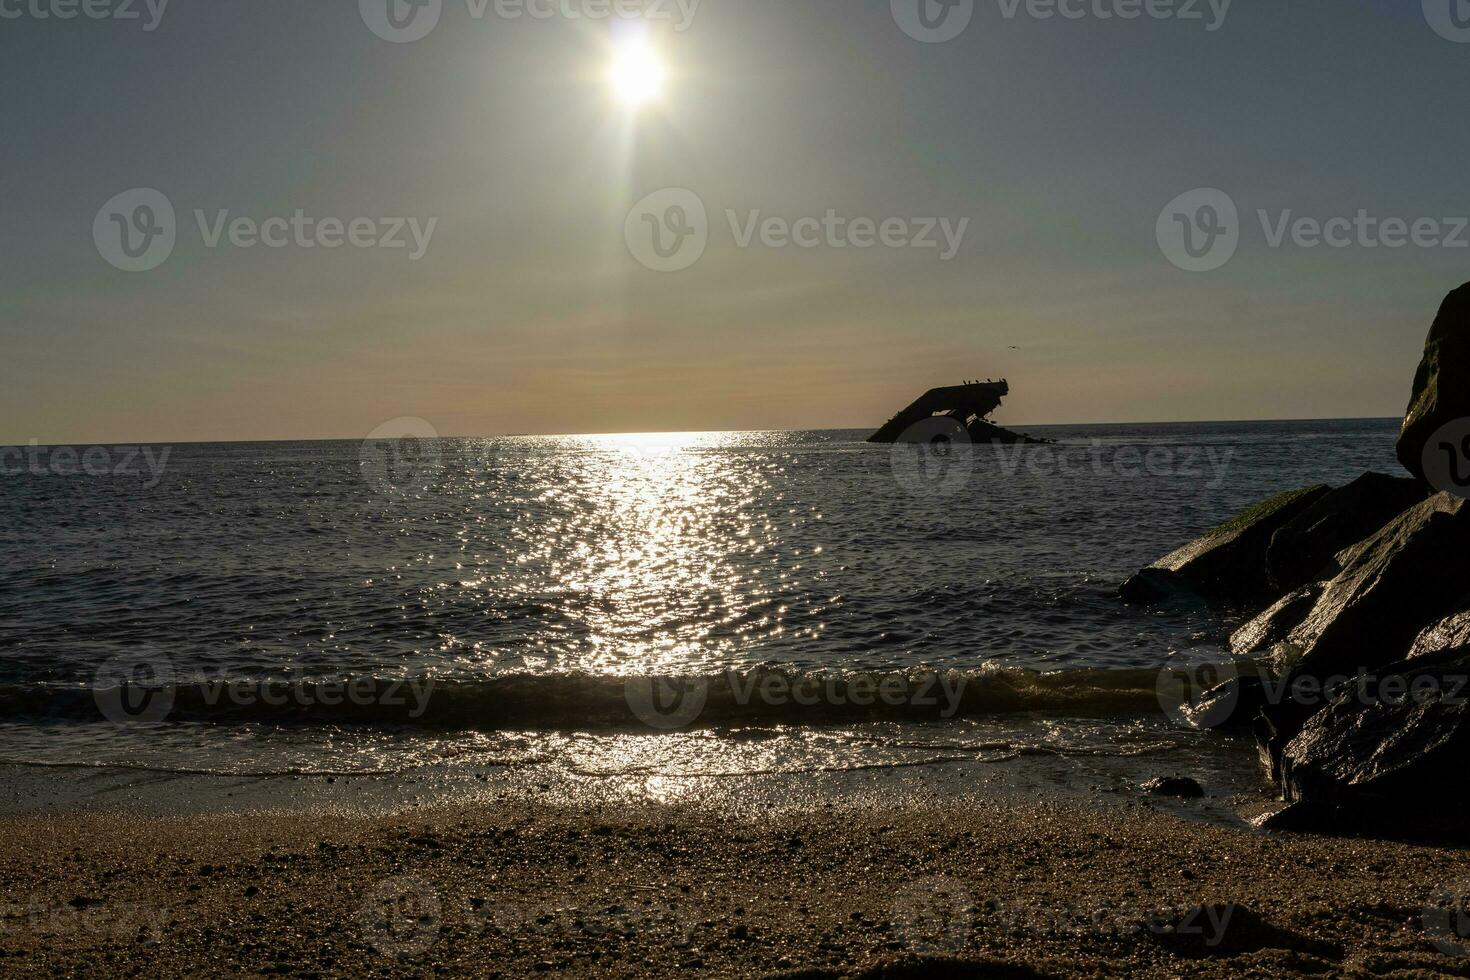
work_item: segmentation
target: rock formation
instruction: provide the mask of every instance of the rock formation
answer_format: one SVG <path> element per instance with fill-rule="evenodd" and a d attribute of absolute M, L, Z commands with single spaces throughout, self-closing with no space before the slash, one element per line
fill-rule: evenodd
<path fill-rule="evenodd" d="M 1266 555 L 1275 534 L 1330 490 L 1326 485 L 1280 494 L 1258 504 L 1253 508 L 1158 561 L 1122 586 L 1122 594 L 1126 601 L 1137 604 L 1148 604 L 1169 591 L 1165 583 L 1172 580 L 1203 597 L 1246 600 L 1266 598 L 1273 591 L 1266 570 Z"/>
<path fill-rule="evenodd" d="M 1426 480 L 1424 457 L 1432 436 L 1447 424 L 1470 416 L 1470 283 L 1450 293 L 1444 301 L 1429 333 L 1423 357 L 1414 379 L 1411 399 L 1397 445 L 1397 458 L 1409 472 L 1422 481 Z"/>
<path fill-rule="evenodd" d="M 1463 448 L 1443 434 L 1464 427 L 1466 455 L 1470 455 L 1470 289 L 1469 283 L 1448 295 L 1430 331 L 1396 450 L 1412 480 L 1370 473 L 1337 490 L 1317 486 L 1273 497 L 1140 572 L 1119 590 L 1125 601 L 1148 603 L 1195 595 L 1201 600 L 1253 600 L 1266 607 L 1231 636 L 1232 652 L 1249 656 L 1238 677 L 1205 694 L 1193 710 L 1208 707 L 1231 728 L 1247 724 L 1256 735 L 1264 764 L 1290 806 L 1265 823 L 1279 829 L 1451 835 L 1470 841 L 1470 827 L 1460 819 L 1470 794 L 1461 763 L 1470 749 L 1470 503 L 1470 485 L 1447 485 L 1434 468 L 1436 450 Z"/>
<path fill-rule="evenodd" d="M 1266 557 L 1266 568 L 1272 584 L 1276 589 L 1293 590 L 1336 574 L 1331 562 L 1337 553 L 1364 539 L 1399 514 L 1428 495 L 1426 488 L 1414 479 L 1367 473 L 1345 486 L 1321 497 L 1273 535 Z"/>

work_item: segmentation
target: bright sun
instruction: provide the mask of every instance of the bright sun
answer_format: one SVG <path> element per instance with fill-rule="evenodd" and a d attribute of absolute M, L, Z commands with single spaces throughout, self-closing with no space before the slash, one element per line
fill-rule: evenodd
<path fill-rule="evenodd" d="M 621 104 L 630 109 L 637 109 L 656 99 L 662 92 L 667 72 L 657 52 L 645 37 L 629 37 L 618 44 L 608 74 L 608 80 L 614 95 Z"/>

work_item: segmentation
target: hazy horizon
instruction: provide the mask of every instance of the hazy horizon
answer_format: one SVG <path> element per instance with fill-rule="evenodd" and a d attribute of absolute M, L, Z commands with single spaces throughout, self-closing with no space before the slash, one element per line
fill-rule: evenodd
<path fill-rule="evenodd" d="M 768 429 L 741 428 L 692 430 L 643 430 L 567 432 L 506 432 L 469 434 L 458 432 L 436 432 L 435 437 L 449 440 L 567 438 L 609 438 L 635 436 L 711 435 L 749 433 L 851 432 L 858 433 L 875 431 L 882 422 L 871 425 L 841 425 Z M 1283 424 L 1325 422 L 1401 422 L 1401 415 L 1386 416 L 1354 416 L 1310 418 L 1204 419 L 1142 420 L 1091 422 L 1009 422 L 1015 429 L 1090 428 L 1158 426 Z M 96 445 L 189 445 L 361 441 L 363 435 L 326 435 L 284 439 L 258 438 L 200 440 L 98 439 L 63 442 L 44 442 L 0 443 L 0 448 L 35 445 L 39 448 Z"/>

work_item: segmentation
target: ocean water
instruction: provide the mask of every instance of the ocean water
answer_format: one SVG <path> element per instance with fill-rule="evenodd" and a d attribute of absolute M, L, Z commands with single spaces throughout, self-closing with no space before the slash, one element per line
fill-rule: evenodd
<path fill-rule="evenodd" d="M 995 766 L 1039 756 L 1088 766 L 1100 758 L 1214 759 L 1219 737 L 1181 728 L 1160 707 L 1155 679 L 1176 658 L 1219 653 L 1242 609 L 1128 609 L 1114 595 L 1125 576 L 1269 494 L 1316 482 L 1341 483 L 1369 469 L 1395 472 L 1393 420 L 1034 427 L 1057 445 L 1017 447 L 871 446 L 855 431 L 156 446 L 127 467 L 118 448 L 88 475 L 48 450 L 0 478 L 0 764 L 248 775 L 400 773 L 452 766 L 505 779 L 651 774 L 663 779 L 938 766 Z"/>

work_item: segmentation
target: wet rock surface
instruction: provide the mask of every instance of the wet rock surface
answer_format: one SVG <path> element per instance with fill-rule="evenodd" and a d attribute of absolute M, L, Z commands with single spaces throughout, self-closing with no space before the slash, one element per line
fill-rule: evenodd
<path fill-rule="evenodd" d="M 1158 568 L 1147 568 L 1130 577 L 1120 588 L 1119 593 L 1125 604 L 1147 606 L 1169 603 L 1199 601 L 1199 597 L 1186 579 L 1173 572 Z"/>
<path fill-rule="evenodd" d="M 1470 611 L 1463 611 L 1450 616 L 1424 630 L 1416 639 L 1408 654 L 1411 659 L 1463 647 L 1470 647 Z"/>
<path fill-rule="evenodd" d="M 1464 807 L 1470 803 L 1470 782 L 1464 778 L 1463 762 L 1470 745 L 1470 649 L 1434 654 L 1388 667 L 1380 675 L 1352 680 L 1320 710 L 1311 715 L 1281 752 L 1281 784 L 1288 800 L 1308 804 L 1303 814 L 1317 813 L 1324 823 L 1350 814 L 1359 825 L 1400 830 L 1428 836 L 1465 836 Z"/>
<path fill-rule="evenodd" d="M 1243 655 L 1269 650 L 1277 644 L 1286 641 L 1312 610 L 1325 587 L 1325 583 L 1319 582 L 1299 589 L 1285 596 L 1235 632 L 1231 637 L 1230 646 L 1234 654 Z"/>
<path fill-rule="evenodd" d="M 1350 483 L 1323 496 L 1274 533 L 1266 557 L 1267 571 L 1274 587 L 1281 590 L 1294 590 L 1314 581 L 1333 578 L 1339 570 L 1334 561 L 1337 553 L 1365 539 L 1410 507 L 1425 499 L 1429 491 L 1416 480 L 1369 472 Z"/>
<path fill-rule="evenodd" d="M 1429 483 L 1425 469 L 1425 454 L 1431 439 L 1442 427 L 1470 416 L 1470 283 L 1453 290 L 1444 300 L 1427 337 L 1422 360 L 1414 377 L 1410 401 L 1397 445 L 1397 456 L 1402 465 L 1419 480 Z"/>
<path fill-rule="evenodd" d="M 1141 604 L 1162 601 L 1149 596 L 1165 594 L 1170 586 L 1186 587 L 1203 597 L 1236 600 L 1260 599 L 1272 596 L 1273 590 L 1266 568 L 1266 555 L 1274 533 L 1330 491 L 1329 487 L 1320 485 L 1283 493 L 1261 502 L 1251 509 L 1156 562 L 1126 583 L 1120 591 L 1125 600 Z"/>
<path fill-rule="evenodd" d="M 1470 466 L 1470 284 L 1446 297 L 1426 343 L 1396 451 L 1411 480 L 1370 472 L 1337 490 L 1317 488 L 1276 497 L 1160 561 L 1125 584 L 1122 595 L 1134 602 L 1160 602 L 1187 586 L 1207 595 L 1274 602 L 1234 632 L 1229 646 L 1237 657 L 1250 656 L 1252 670 L 1204 692 L 1191 709 L 1234 729 L 1246 720 L 1257 741 L 1264 767 L 1292 805 L 1263 822 L 1270 829 L 1411 835 L 1432 831 L 1470 842 L 1470 824 L 1461 818 L 1470 797 L 1462 763 L 1470 749 L 1470 715 L 1464 681 L 1470 670 L 1470 481 L 1455 468 Z M 1451 460 L 1448 479 L 1432 453 L 1441 449 L 1468 458 Z"/>
<path fill-rule="evenodd" d="M 1454 610 L 1466 589 L 1465 570 L 1470 567 L 1470 512 L 1464 500 L 1441 492 L 1410 509 L 1369 538 L 1338 556 L 1343 571 L 1329 583 L 1307 617 L 1289 638 L 1305 651 L 1296 672 L 1320 678 L 1372 669 L 1404 658 L 1425 625 L 1436 622 Z"/>
<path fill-rule="evenodd" d="M 1151 795 L 1186 799 L 1201 798 L 1205 795 L 1205 791 L 1197 781 L 1189 777 L 1167 776 L 1153 779 L 1143 784 L 1141 789 Z"/>

